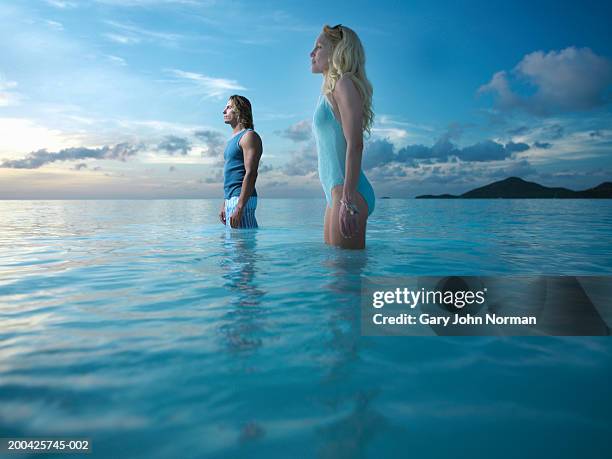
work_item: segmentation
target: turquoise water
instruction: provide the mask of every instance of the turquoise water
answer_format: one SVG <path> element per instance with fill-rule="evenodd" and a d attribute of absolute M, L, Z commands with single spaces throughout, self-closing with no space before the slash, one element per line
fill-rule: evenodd
<path fill-rule="evenodd" d="M 363 276 L 550 274 L 612 274 L 612 201 L 600 200 L 380 200 L 368 226 L 368 248 L 361 253 L 331 249 L 322 243 L 323 200 L 261 200 L 257 216 L 261 230 L 227 233 L 217 220 L 218 200 L 98 201 L 0 201 L 0 437 L 75 436 L 91 438 L 94 457 L 135 458 L 180 457 L 382 457 L 386 456 L 447 457 L 456 455 L 476 457 L 609 457 L 611 427 L 612 342 L 610 338 L 360 337 L 359 290 Z"/>

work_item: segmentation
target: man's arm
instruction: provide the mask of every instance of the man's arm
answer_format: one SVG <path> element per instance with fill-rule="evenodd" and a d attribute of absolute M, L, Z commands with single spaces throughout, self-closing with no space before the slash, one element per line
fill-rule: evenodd
<path fill-rule="evenodd" d="M 240 208 L 244 208 L 255 187 L 255 183 L 257 178 L 259 162 L 262 154 L 262 142 L 260 137 L 255 131 L 248 131 L 240 140 L 240 144 L 243 150 L 245 170 L 245 175 L 242 184 L 241 192 L 237 204 Z"/>

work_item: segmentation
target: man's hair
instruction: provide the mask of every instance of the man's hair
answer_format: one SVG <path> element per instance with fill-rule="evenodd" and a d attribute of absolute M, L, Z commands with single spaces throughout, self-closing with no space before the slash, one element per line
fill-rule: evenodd
<path fill-rule="evenodd" d="M 246 97 L 239 95 L 233 95 L 229 98 L 237 114 L 238 119 L 238 123 L 247 128 L 254 129 L 252 110 L 250 101 Z"/>

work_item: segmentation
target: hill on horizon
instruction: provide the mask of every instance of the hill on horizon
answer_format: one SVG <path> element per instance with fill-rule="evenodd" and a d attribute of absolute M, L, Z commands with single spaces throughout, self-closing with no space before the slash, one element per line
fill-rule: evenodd
<path fill-rule="evenodd" d="M 580 191 L 575 191 L 561 187 L 547 187 L 534 182 L 525 181 L 519 177 L 508 177 L 508 178 L 474 189 L 460 195 L 443 194 L 441 195 L 417 195 L 415 199 L 493 199 L 497 198 L 516 199 L 526 198 L 531 199 L 608 199 L 612 198 L 612 182 L 604 182 L 595 187 Z"/>

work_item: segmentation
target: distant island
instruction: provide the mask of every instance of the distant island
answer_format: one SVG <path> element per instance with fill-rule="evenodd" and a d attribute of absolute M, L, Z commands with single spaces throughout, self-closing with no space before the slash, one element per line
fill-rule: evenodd
<path fill-rule="evenodd" d="M 459 195 L 444 194 L 440 195 L 424 195 L 416 196 L 416 199 L 469 199 L 473 198 L 488 199 L 500 198 L 515 199 L 519 198 L 536 199 L 574 199 L 578 198 L 589 199 L 612 199 L 612 182 L 604 182 L 595 187 L 581 191 L 575 191 L 560 187 L 546 187 L 534 182 L 529 182 L 517 177 L 510 177 L 503 180 L 499 181 L 480 187 Z"/>

